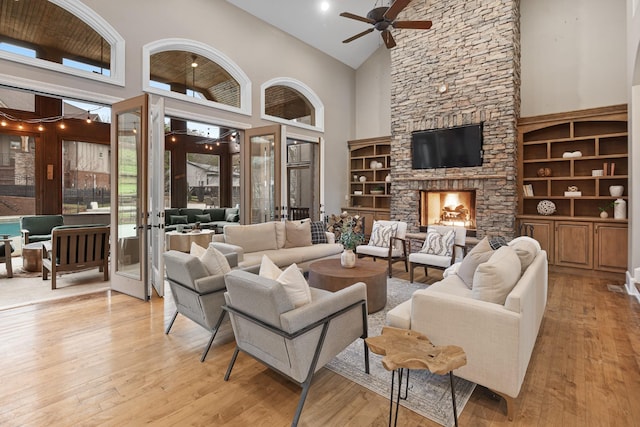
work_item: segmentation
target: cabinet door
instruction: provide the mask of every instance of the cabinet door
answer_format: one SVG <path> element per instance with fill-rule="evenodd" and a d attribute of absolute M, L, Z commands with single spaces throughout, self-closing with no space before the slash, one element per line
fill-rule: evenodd
<path fill-rule="evenodd" d="M 625 272 L 627 268 L 628 248 L 628 229 L 626 224 L 595 223 L 595 269 L 616 272 Z"/>
<path fill-rule="evenodd" d="M 531 237 L 538 241 L 542 249 L 546 251 L 549 264 L 554 264 L 554 238 L 553 221 L 523 220 L 520 223 L 523 236 L 526 235 L 527 228 L 533 228 L 533 233 Z"/>
<path fill-rule="evenodd" d="M 555 264 L 562 266 L 591 269 L 593 266 L 593 224 L 589 222 L 556 221 L 556 231 L 555 235 L 556 243 Z"/>

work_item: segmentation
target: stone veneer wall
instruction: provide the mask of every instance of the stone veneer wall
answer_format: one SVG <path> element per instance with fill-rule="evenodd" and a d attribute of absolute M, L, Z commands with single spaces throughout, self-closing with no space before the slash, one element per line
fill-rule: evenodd
<path fill-rule="evenodd" d="M 398 44 L 391 52 L 391 75 L 392 183 L 391 218 L 409 222 L 409 231 L 417 231 L 419 222 L 419 190 L 476 190 L 477 228 L 479 237 L 486 235 L 513 236 L 517 209 L 517 123 L 520 105 L 520 40 L 518 0 L 441 0 L 437 1 L 413 1 L 397 19 L 404 20 L 433 20 L 432 30 L 392 30 Z M 484 121 L 484 161 L 482 167 L 416 170 L 411 170 L 411 132 L 415 131 L 478 123 Z M 440 94 L 437 88 L 445 82 L 449 91 Z"/>

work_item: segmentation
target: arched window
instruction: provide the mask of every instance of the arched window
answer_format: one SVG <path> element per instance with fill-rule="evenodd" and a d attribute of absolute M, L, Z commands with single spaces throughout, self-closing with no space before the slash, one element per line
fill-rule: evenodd
<path fill-rule="evenodd" d="M 261 88 L 261 106 L 262 118 L 303 128 L 320 131 L 324 131 L 324 107 L 318 96 L 309 88 L 299 81 L 289 78 L 277 78 L 264 83 Z"/>
<path fill-rule="evenodd" d="M 124 86 L 124 73 L 125 44 L 124 39 L 103 19 L 92 10 L 80 2 L 72 0 L 32 0 L 28 1 L 3 1 L 0 17 L 0 57 L 16 62 L 113 84 Z"/>
<path fill-rule="evenodd" d="M 145 91 L 234 112 L 251 115 L 251 84 L 245 73 L 234 63 L 222 53 L 211 47 L 195 41 L 182 39 L 166 39 L 153 42 L 143 47 L 143 87 Z"/>

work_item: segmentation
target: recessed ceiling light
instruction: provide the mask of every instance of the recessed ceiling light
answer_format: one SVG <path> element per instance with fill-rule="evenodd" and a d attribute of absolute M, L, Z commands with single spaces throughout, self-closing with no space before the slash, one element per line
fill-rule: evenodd
<path fill-rule="evenodd" d="M 329 10 L 330 6 L 330 3 L 327 1 L 322 1 L 320 5 L 320 7 L 321 11 L 325 12 Z"/>

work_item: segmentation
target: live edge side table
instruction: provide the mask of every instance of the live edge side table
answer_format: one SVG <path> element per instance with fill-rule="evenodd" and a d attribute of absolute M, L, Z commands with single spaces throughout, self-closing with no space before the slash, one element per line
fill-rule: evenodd
<path fill-rule="evenodd" d="M 392 377 L 389 418 L 390 427 L 393 407 L 394 376 L 397 369 L 399 379 L 394 426 L 397 424 L 398 411 L 402 381 L 402 369 L 426 369 L 435 374 L 442 375 L 449 373 L 455 426 L 458 427 L 453 378 L 452 371 L 467 364 L 466 354 L 460 346 L 434 346 L 426 336 L 415 331 L 391 327 L 383 327 L 382 331 L 380 336 L 366 338 L 365 342 L 372 352 L 383 356 L 382 363 L 383 367 L 392 372 Z"/>

